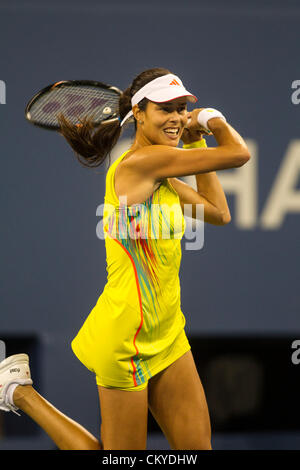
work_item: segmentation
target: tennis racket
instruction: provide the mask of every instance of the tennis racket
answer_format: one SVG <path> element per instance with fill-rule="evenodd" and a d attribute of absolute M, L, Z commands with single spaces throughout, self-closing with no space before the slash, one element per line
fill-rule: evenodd
<path fill-rule="evenodd" d="M 101 82 L 86 80 L 72 80 L 70 81 L 59 81 L 48 86 L 36 93 L 26 106 L 25 111 L 25 117 L 30 123 L 43 128 L 56 131 L 60 129 L 60 126 L 57 117 L 61 112 L 72 124 L 79 125 L 80 119 L 86 117 L 91 118 L 95 126 L 99 125 L 102 122 L 117 118 L 119 106 L 119 98 L 122 92 L 117 88 Z"/>

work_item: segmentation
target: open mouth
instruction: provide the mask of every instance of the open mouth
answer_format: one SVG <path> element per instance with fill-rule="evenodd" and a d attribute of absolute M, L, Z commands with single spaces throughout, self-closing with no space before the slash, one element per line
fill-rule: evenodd
<path fill-rule="evenodd" d="M 164 131 L 165 134 L 169 136 L 167 137 L 176 138 L 178 136 L 179 132 L 179 128 L 177 127 L 168 127 L 170 128 L 165 128 Z"/>

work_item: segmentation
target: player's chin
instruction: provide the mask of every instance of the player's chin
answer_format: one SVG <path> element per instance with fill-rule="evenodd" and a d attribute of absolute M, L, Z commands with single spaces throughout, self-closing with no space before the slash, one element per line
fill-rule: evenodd
<path fill-rule="evenodd" d="M 171 139 L 167 137 L 163 139 L 164 141 L 164 145 L 172 146 L 173 147 L 177 147 L 179 143 L 180 139 L 181 136 L 179 135 L 175 138 L 177 139 L 173 138 Z"/>
<path fill-rule="evenodd" d="M 179 142 L 180 139 L 177 139 L 177 141 L 173 141 L 173 142 L 168 144 L 169 146 L 176 147 L 178 146 Z"/>

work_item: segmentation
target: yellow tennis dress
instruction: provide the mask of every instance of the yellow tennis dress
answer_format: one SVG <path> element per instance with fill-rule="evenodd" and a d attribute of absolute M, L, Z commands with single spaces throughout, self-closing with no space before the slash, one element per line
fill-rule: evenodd
<path fill-rule="evenodd" d="M 181 241 L 186 225 L 181 208 L 178 194 L 166 178 L 147 200 L 140 204 L 127 206 L 125 197 L 121 196 L 119 201 L 114 188 L 114 175 L 117 166 L 127 153 L 128 149 L 108 169 L 106 177 L 106 190 L 104 203 L 103 228 L 106 250 L 107 274 L 107 282 L 97 302 L 72 342 L 72 348 L 75 354 L 85 366 L 96 374 L 97 385 L 129 391 L 141 390 L 146 387 L 149 379 L 175 361 L 191 348 L 185 333 L 185 317 L 181 310 L 180 286 L 179 273 L 181 258 Z"/>

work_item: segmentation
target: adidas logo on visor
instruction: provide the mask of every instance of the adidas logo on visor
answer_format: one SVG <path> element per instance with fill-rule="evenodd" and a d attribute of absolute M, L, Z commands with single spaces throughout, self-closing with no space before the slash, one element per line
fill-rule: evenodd
<path fill-rule="evenodd" d="M 180 86 L 180 85 L 175 78 L 174 80 L 173 80 L 168 84 L 171 85 L 176 85 Z"/>

